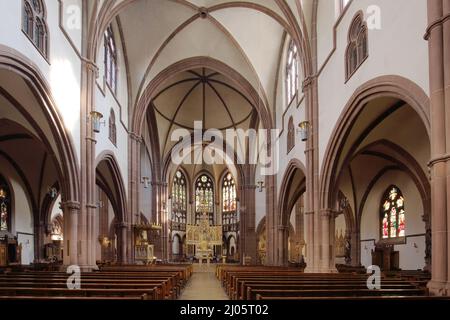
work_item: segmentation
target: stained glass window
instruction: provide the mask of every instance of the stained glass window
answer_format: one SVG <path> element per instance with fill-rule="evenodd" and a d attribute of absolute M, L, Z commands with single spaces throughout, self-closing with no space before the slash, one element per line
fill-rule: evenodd
<path fill-rule="evenodd" d="M 178 170 L 174 177 L 172 188 L 172 215 L 173 229 L 181 230 L 185 228 L 183 225 L 186 224 L 187 200 L 187 185 L 185 176 L 182 171 Z"/>
<path fill-rule="evenodd" d="M 105 32 L 104 37 L 104 45 L 105 51 L 104 55 L 105 55 L 104 59 L 105 67 L 105 76 L 106 82 L 114 93 L 118 92 L 117 91 L 117 51 L 115 43 L 113 30 L 112 25 L 109 25 Z"/>
<path fill-rule="evenodd" d="M 382 239 L 389 239 L 403 237 L 405 236 L 405 216 L 404 199 L 400 189 L 392 185 L 386 192 L 382 202 L 381 211 L 381 233 Z"/>
<path fill-rule="evenodd" d="M 205 174 L 203 174 L 196 180 L 195 187 L 195 200 L 196 218 L 196 222 L 199 220 L 200 216 L 204 213 L 208 214 L 210 218 L 210 223 L 213 224 L 214 202 L 214 187 L 213 182 L 211 178 Z"/>
<path fill-rule="evenodd" d="M 223 196 L 223 212 L 232 212 L 236 211 L 236 188 L 234 180 L 230 172 L 224 177 L 223 184 L 223 190 L 222 188 Z"/>
<path fill-rule="evenodd" d="M 298 51 L 294 41 L 291 41 L 288 50 L 286 69 L 286 85 L 287 103 L 290 103 L 294 97 L 297 93 L 298 89 L 299 67 L 298 58 Z"/>
<path fill-rule="evenodd" d="M 10 210 L 11 194 L 8 186 L 5 179 L 1 176 L 0 177 L 0 231 L 8 231 L 9 229 Z"/>
<path fill-rule="evenodd" d="M 222 186 L 222 222 L 224 231 L 236 231 L 238 227 L 237 226 L 237 202 L 236 185 L 233 177 L 231 173 L 227 173 L 223 179 Z"/>

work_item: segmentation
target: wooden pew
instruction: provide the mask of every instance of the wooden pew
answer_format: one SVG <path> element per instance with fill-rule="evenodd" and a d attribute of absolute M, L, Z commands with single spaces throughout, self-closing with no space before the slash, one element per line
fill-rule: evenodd
<path fill-rule="evenodd" d="M 367 286 L 368 275 L 355 273 L 306 274 L 297 269 L 282 267 L 272 267 L 226 266 L 222 265 L 216 267 L 216 275 L 231 299 L 242 299 L 253 300 L 258 298 L 263 299 L 277 298 L 281 299 L 288 298 L 311 298 L 334 297 L 379 297 L 383 296 L 394 297 L 414 296 L 425 297 L 428 293 L 426 288 L 416 281 L 408 281 L 405 276 L 401 277 L 381 277 L 381 290 L 370 290 Z"/>
<path fill-rule="evenodd" d="M 24 296 L 28 299 L 90 299 L 94 300 L 103 299 L 132 300 L 143 299 L 147 300 L 164 299 L 174 299 L 179 295 L 181 288 L 192 274 L 192 266 L 184 265 L 160 265 L 156 266 L 114 266 L 95 272 L 81 273 L 81 289 L 71 291 L 67 287 L 67 280 L 70 275 L 63 272 L 47 272 L 28 270 L 21 271 L 17 270 L 0 274 L 0 300 L 20 299 Z"/>

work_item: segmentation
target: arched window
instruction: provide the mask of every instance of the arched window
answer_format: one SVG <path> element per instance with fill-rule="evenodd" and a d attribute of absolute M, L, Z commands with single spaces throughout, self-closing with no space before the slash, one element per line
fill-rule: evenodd
<path fill-rule="evenodd" d="M 405 236 L 405 201 L 401 192 L 399 188 L 395 186 L 390 186 L 385 193 L 382 200 L 380 221 L 381 227 L 381 238 L 385 240 L 390 239 L 400 238 Z"/>
<path fill-rule="evenodd" d="M 224 231 L 237 231 L 237 215 L 237 200 L 236 185 L 233 177 L 231 173 L 227 173 L 224 177 L 222 183 L 222 222 Z"/>
<path fill-rule="evenodd" d="M 7 183 L 5 179 L 0 174 L 0 231 L 9 231 L 10 226 L 11 212 L 11 193 Z"/>
<path fill-rule="evenodd" d="M 368 56 L 368 34 L 366 22 L 364 21 L 362 12 L 359 12 L 353 20 L 349 30 L 348 37 L 348 43 L 346 53 L 346 79 L 348 80 L 354 73 L 357 69 L 364 61 Z"/>
<path fill-rule="evenodd" d="M 27 1 L 24 1 L 23 21 L 23 31 L 31 38 L 33 38 L 33 33 L 34 25 L 33 27 L 34 22 L 33 11 L 30 5 Z"/>
<path fill-rule="evenodd" d="M 22 29 L 29 38 L 43 55 L 47 58 L 48 56 L 48 30 L 46 22 L 45 9 L 42 0 L 23 0 L 23 8 Z"/>
<path fill-rule="evenodd" d="M 185 175 L 179 169 L 175 174 L 172 186 L 172 197 L 171 195 L 172 203 L 172 212 L 171 216 L 172 224 L 172 229 L 177 230 L 185 230 L 186 219 L 187 205 L 187 185 Z"/>
<path fill-rule="evenodd" d="M 289 119 L 288 125 L 287 142 L 287 153 L 289 153 L 295 146 L 295 129 L 292 115 Z"/>
<path fill-rule="evenodd" d="M 294 41 L 291 41 L 289 46 L 287 55 L 286 74 L 286 88 L 287 102 L 289 105 L 297 93 L 298 89 L 299 68 L 298 59 L 298 51 Z"/>
<path fill-rule="evenodd" d="M 195 203 L 196 223 L 198 222 L 202 214 L 206 214 L 209 216 L 210 224 L 213 225 L 214 201 L 214 188 L 212 179 L 206 174 L 202 174 L 202 175 L 198 177 L 195 183 Z"/>
<path fill-rule="evenodd" d="M 109 123 L 109 138 L 111 142 L 115 145 L 116 145 L 117 141 L 116 125 L 115 114 L 112 108 L 110 112 Z"/>
<path fill-rule="evenodd" d="M 115 95 L 117 91 L 117 51 L 115 43 L 113 30 L 112 25 L 109 25 L 105 32 L 104 37 L 104 47 L 105 51 L 104 55 L 105 71 L 105 76 L 106 82 Z"/>

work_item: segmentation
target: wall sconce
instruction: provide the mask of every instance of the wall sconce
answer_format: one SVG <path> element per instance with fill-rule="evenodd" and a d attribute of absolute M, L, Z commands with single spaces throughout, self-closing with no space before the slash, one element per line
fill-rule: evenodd
<path fill-rule="evenodd" d="M 309 136 L 310 125 L 309 121 L 302 121 L 298 126 L 298 131 L 300 135 L 301 141 L 307 141 Z"/>
<path fill-rule="evenodd" d="M 58 190 L 54 187 L 48 187 L 48 195 L 53 199 L 55 199 L 56 198 L 58 194 Z"/>
<path fill-rule="evenodd" d="M 148 177 L 142 177 L 141 183 L 144 184 L 144 188 L 146 189 L 149 188 L 150 184 L 150 178 Z"/>
<path fill-rule="evenodd" d="M 265 187 L 264 182 L 265 181 L 257 181 L 257 183 L 259 190 L 257 191 L 262 192 Z"/>
<path fill-rule="evenodd" d="M 99 133 L 101 124 L 105 125 L 105 121 L 101 121 L 102 117 L 103 119 L 103 114 L 97 111 L 93 111 L 91 112 L 90 113 L 91 120 L 92 122 L 93 130 L 95 133 Z"/>
<path fill-rule="evenodd" d="M 104 204 L 103 205 L 103 201 L 99 201 L 96 203 L 98 209 L 99 208 L 103 208 Z"/>

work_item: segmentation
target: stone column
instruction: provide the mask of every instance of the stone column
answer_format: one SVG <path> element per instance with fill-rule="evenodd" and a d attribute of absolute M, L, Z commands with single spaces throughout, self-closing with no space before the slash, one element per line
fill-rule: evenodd
<path fill-rule="evenodd" d="M 446 250 L 446 268 L 447 266 L 446 275 L 447 275 L 446 294 L 450 296 L 450 217 L 450 174 L 449 176 L 450 168 L 450 95 L 450 0 L 443 0 L 443 7 L 441 20 L 443 24 L 443 58 L 444 84 L 444 97 L 445 95 L 444 104 L 445 104 L 444 109 L 446 113 L 446 118 L 445 122 L 446 128 L 446 168 L 447 166 L 446 175 L 447 198 L 446 219 L 446 239 L 447 243 Z"/>
<path fill-rule="evenodd" d="M 277 201 L 276 196 L 277 192 L 275 176 L 270 175 L 265 178 L 266 194 L 266 265 L 276 265 L 277 261 L 277 241 L 276 236 L 277 216 L 276 211 Z"/>
<path fill-rule="evenodd" d="M 321 272 L 329 272 L 330 254 L 330 225 L 331 211 L 327 210 L 323 210 L 320 215 L 321 221 L 321 232 L 322 230 L 321 239 Z"/>
<path fill-rule="evenodd" d="M 127 243 L 128 227 L 126 223 L 122 222 L 117 224 L 118 232 L 120 236 L 119 241 L 119 246 L 118 250 L 119 254 L 118 260 L 120 264 L 127 264 Z"/>
<path fill-rule="evenodd" d="M 78 265 L 78 222 L 80 211 L 80 202 L 68 201 L 62 204 L 63 213 L 64 217 L 64 255 L 63 260 L 64 266 Z"/>
<path fill-rule="evenodd" d="M 304 212 L 305 235 L 306 246 L 305 255 L 305 259 L 306 265 L 305 272 L 314 272 L 314 216 L 314 212 Z"/>
<path fill-rule="evenodd" d="M 310 122 L 310 133 L 305 147 L 306 163 L 306 178 L 305 211 L 313 213 L 312 220 L 313 234 L 312 241 L 308 246 L 313 252 L 313 257 L 309 257 L 310 264 L 308 272 L 318 272 L 321 268 L 320 260 L 321 258 L 321 218 L 319 212 L 319 171 L 318 148 L 319 139 L 318 120 L 318 90 L 317 77 L 309 75 L 305 79 L 302 84 L 302 89 L 305 96 L 306 107 L 305 112 L 305 119 Z M 315 69 L 315 63 L 313 63 L 313 69 Z"/>
<path fill-rule="evenodd" d="M 335 236 L 336 238 L 335 231 L 336 233 L 335 225 L 335 221 L 337 216 L 337 212 L 332 212 L 330 213 L 329 226 L 329 250 L 330 254 L 328 266 L 329 266 L 329 271 L 334 273 L 335 269 L 335 258 L 336 254 L 335 249 Z"/>
<path fill-rule="evenodd" d="M 130 132 L 128 141 L 129 163 L 129 170 L 128 211 L 127 221 L 132 225 L 136 223 L 135 219 L 140 216 L 139 200 L 140 194 L 140 188 L 139 186 L 141 182 L 140 171 L 140 156 L 142 139 L 138 133 Z M 134 233 L 132 228 L 129 229 L 127 240 L 127 245 L 129 249 L 128 260 L 129 263 L 134 263 L 135 259 L 134 250 Z M 152 201 L 152 205 L 157 202 Z"/>
<path fill-rule="evenodd" d="M 244 263 L 244 256 L 249 256 L 252 260 L 252 264 L 256 264 L 257 260 L 257 245 L 255 221 L 255 194 L 256 186 L 253 184 L 245 184 L 240 187 L 240 202 L 241 206 L 240 213 L 240 222 L 239 243 L 236 245 L 239 249 L 240 261 Z M 250 176 L 245 177 L 247 181 L 252 179 L 253 175 L 249 172 Z"/>
<path fill-rule="evenodd" d="M 303 200 L 303 196 L 302 196 L 297 203 L 295 213 L 296 213 L 295 220 L 296 242 L 297 247 L 298 245 L 298 253 L 297 251 L 298 256 L 296 257 L 298 262 L 300 261 L 305 241 L 305 232 L 304 213 Z"/>
<path fill-rule="evenodd" d="M 278 261 L 277 265 L 282 266 L 288 266 L 288 255 L 289 257 L 288 248 L 289 248 L 288 243 L 288 239 L 289 227 L 284 225 L 279 225 L 277 229 L 278 229 Z"/>
<path fill-rule="evenodd" d="M 361 248 L 360 239 L 360 234 L 359 229 L 357 230 L 353 230 L 350 234 L 351 240 L 350 238 L 351 248 L 351 265 L 354 266 L 359 266 L 360 264 L 360 246 Z"/>
<path fill-rule="evenodd" d="M 447 145 L 450 141 L 446 138 L 449 134 L 450 126 L 446 126 L 447 119 L 450 115 L 446 110 L 445 83 L 450 75 L 448 71 L 448 45 L 444 45 L 444 34 L 448 36 L 448 23 L 443 26 L 443 0 L 428 0 L 428 26 L 426 36 L 429 46 L 430 90 L 431 125 L 431 158 L 430 165 L 431 175 L 432 241 L 432 279 L 428 285 L 431 293 L 437 295 L 445 295 L 448 278 L 448 239 L 447 228 L 448 200 L 449 194 L 447 173 L 450 166 L 448 154 L 449 149 Z M 448 11 L 448 1 L 444 0 L 445 6 Z M 446 39 L 445 43 L 450 42 Z"/>
<path fill-rule="evenodd" d="M 95 160 L 95 147 L 96 143 L 91 118 L 91 112 L 95 110 L 94 106 L 95 94 L 95 82 L 98 75 L 98 69 L 94 62 L 87 60 L 83 60 L 81 71 L 81 107 L 80 111 L 81 165 L 81 212 L 79 216 L 78 227 L 78 239 L 80 243 L 79 262 L 80 268 L 84 271 L 89 271 L 96 268 L 95 257 L 95 239 L 94 220 L 97 207 L 95 203 L 95 192 L 96 184 L 95 180 L 96 176 L 94 164 Z"/>

